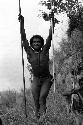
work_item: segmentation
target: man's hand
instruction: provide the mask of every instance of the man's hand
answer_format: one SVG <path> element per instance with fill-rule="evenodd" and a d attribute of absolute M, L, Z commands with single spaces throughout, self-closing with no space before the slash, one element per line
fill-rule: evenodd
<path fill-rule="evenodd" d="M 44 20 L 47 21 L 51 20 L 50 19 L 49 15 L 48 14 L 44 12 L 42 15 Z"/>
<path fill-rule="evenodd" d="M 76 88 L 78 89 L 72 89 L 71 91 L 67 91 L 61 95 L 65 96 L 71 96 L 73 94 L 77 94 L 79 92 L 80 88 Z"/>
<path fill-rule="evenodd" d="M 25 33 L 24 24 L 24 18 L 20 13 L 18 16 L 18 19 L 20 23 L 20 31 L 21 33 Z"/>
<path fill-rule="evenodd" d="M 24 23 L 24 18 L 20 13 L 18 16 L 19 23 L 20 22 Z"/>

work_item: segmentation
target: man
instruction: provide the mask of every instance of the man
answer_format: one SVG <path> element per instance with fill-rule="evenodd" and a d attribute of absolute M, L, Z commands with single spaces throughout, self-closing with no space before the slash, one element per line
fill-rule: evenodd
<path fill-rule="evenodd" d="M 83 77 L 81 78 L 80 78 L 78 82 L 79 82 L 79 87 L 71 90 L 71 91 L 66 92 L 62 95 L 65 96 L 69 103 L 71 103 L 71 98 L 73 93 L 73 103 L 72 107 L 71 107 L 73 112 L 75 116 L 76 124 L 79 125 L 83 125 Z"/>
<path fill-rule="evenodd" d="M 30 46 L 28 40 L 27 41 L 24 27 L 24 17 L 21 15 L 19 15 L 19 19 L 21 24 L 21 37 L 23 42 L 23 46 L 26 52 L 27 56 L 27 58 L 30 64 L 31 64 L 33 77 L 31 88 L 33 97 L 34 99 L 36 111 L 35 114 L 38 119 L 40 118 L 40 116 L 44 115 L 46 112 L 46 98 L 50 89 L 50 88 L 52 84 L 52 77 L 49 70 L 49 50 L 51 45 L 52 35 L 52 28 L 50 25 L 49 35 L 47 39 L 46 38 L 46 43 L 44 46 L 44 39 L 39 35 L 34 35 L 30 40 Z"/>

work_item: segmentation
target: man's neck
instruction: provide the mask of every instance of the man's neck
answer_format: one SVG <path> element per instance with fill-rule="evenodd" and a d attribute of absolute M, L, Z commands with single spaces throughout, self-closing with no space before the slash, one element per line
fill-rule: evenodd
<path fill-rule="evenodd" d="M 42 47 L 40 50 L 36 50 L 31 47 L 34 52 L 36 53 L 40 53 L 42 51 Z"/>

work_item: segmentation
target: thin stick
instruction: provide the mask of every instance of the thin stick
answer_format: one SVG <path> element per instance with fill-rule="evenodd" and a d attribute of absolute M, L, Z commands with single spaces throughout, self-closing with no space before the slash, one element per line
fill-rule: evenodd
<path fill-rule="evenodd" d="M 23 73 L 23 79 L 24 91 L 24 97 L 25 109 L 25 113 L 27 119 L 27 115 L 26 104 L 26 100 L 25 87 L 25 83 L 24 70 L 24 64 L 23 51 L 22 38 L 21 39 L 21 43 L 22 55 L 22 61 Z M 21 11 L 20 0 L 19 1 L 19 13 L 21 16 Z M 20 23 L 20 35 L 21 33 L 21 21 Z"/>
<path fill-rule="evenodd" d="M 55 92 L 55 67 L 54 54 L 54 47 L 53 40 L 54 28 L 54 14 L 52 8 L 52 1 L 51 4 L 51 8 L 52 16 L 51 20 L 52 30 L 52 45 L 53 57 L 53 73 L 54 85 L 54 94 Z"/>

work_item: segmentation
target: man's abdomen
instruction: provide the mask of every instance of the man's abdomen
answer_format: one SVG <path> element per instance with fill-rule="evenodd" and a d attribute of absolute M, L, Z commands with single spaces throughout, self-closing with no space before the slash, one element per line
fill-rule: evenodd
<path fill-rule="evenodd" d="M 32 68 L 34 76 L 39 77 L 45 77 L 49 75 L 49 65 L 48 64 L 43 66 L 39 65 L 41 66 L 37 65 L 36 65 L 33 67 Z"/>

